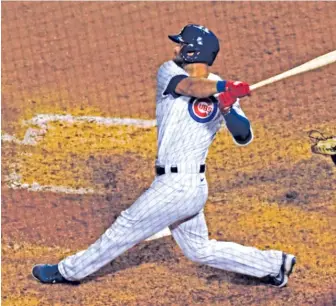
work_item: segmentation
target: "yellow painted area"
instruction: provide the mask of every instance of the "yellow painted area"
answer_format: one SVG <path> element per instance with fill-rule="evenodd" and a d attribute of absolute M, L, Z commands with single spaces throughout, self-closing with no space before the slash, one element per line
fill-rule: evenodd
<path fill-rule="evenodd" d="M 225 131 L 219 133 L 214 143 L 209 151 L 208 162 L 220 167 L 224 167 L 226 169 L 235 169 L 239 168 L 245 170 L 251 170 L 253 171 L 264 168 L 275 162 L 284 161 L 296 162 L 297 161 L 311 157 L 310 146 L 306 139 L 302 139 L 297 134 L 293 133 L 284 141 L 282 133 L 274 130 L 267 130 L 262 124 L 254 123 L 253 128 L 255 137 L 252 143 L 245 147 L 240 147 L 235 145 L 229 133 Z"/>
<path fill-rule="evenodd" d="M 58 246 L 52 247 L 47 247 L 26 242 L 21 242 L 21 241 L 9 243 L 6 239 L 3 239 L 2 244 L 1 250 L 3 256 L 9 256 L 13 259 L 36 258 L 52 253 L 55 257 L 61 258 L 70 254 L 74 252 L 74 250 L 70 250 L 69 248 L 65 249 Z"/>
<path fill-rule="evenodd" d="M 42 185 L 51 185 L 71 187 L 73 188 L 80 187 L 95 188 L 87 162 L 90 157 L 95 157 L 99 156 L 99 158 L 110 157 L 117 154 L 132 153 L 139 155 L 139 157 L 148 158 L 154 160 L 156 152 L 156 133 L 155 129 L 140 129 L 135 127 L 119 126 L 114 126 L 108 127 L 92 123 L 82 123 L 71 125 L 63 123 L 53 123 L 42 141 L 35 147 L 26 147 L 26 153 L 31 153 L 20 157 L 19 166 L 19 172 L 22 177 L 22 182 L 30 184 L 37 182 Z"/>
<path fill-rule="evenodd" d="M 336 274 L 336 268 L 334 259 L 334 255 L 336 250 L 335 240 L 336 234 L 336 225 L 334 216 L 316 212 L 305 211 L 293 206 L 281 206 L 259 201 L 255 198 L 248 198 L 242 194 L 236 192 L 229 195 L 233 204 L 207 204 L 206 209 L 210 232 L 213 232 L 217 239 L 242 243 L 246 245 L 253 246 L 263 249 L 273 249 L 285 251 L 296 255 L 298 260 L 298 268 L 302 270 L 304 274 L 315 275 L 309 279 L 309 282 L 314 283 L 320 282 L 322 278 L 329 278 Z"/>
<path fill-rule="evenodd" d="M 269 243 L 270 233 L 272 237 L 272 247 L 276 249 L 285 250 L 291 253 L 297 254 L 301 265 L 318 272 L 322 269 L 325 273 L 336 274 L 336 268 L 333 253 L 335 250 L 336 227 L 331 218 L 319 213 L 306 212 L 294 207 L 280 207 L 276 205 L 270 205 L 266 203 L 260 203 L 237 219 L 237 225 L 245 229 L 249 229 L 249 234 L 256 234 L 261 243 L 265 244 Z"/>
<path fill-rule="evenodd" d="M 88 157 L 106 156 L 121 155 L 125 153 L 132 153 L 142 158 L 155 160 L 156 152 L 156 128 L 140 128 L 128 126 L 106 126 L 93 123 L 76 123 L 54 122 L 50 124 L 47 132 L 37 146 L 23 146 L 15 152 L 16 156 L 18 171 L 22 177 L 22 182 L 30 184 L 37 182 L 42 185 L 59 185 L 73 188 L 80 187 L 92 188 L 94 184 L 87 163 Z M 267 165 L 281 161 L 294 162 L 311 157 L 309 144 L 306 139 L 301 139 L 297 136 L 293 135 L 287 138 L 285 143 L 281 142 L 281 135 L 274 132 L 267 131 L 260 125 L 256 124 L 254 128 L 256 136 L 254 142 L 244 149 L 234 145 L 230 136 L 227 131 L 220 131 L 214 143 L 210 149 L 208 159 L 208 166 L 232 171 L 238 169 L 248 172 L 256 171 L 263 168 Z"/>
<path fill-rule="evenodd" d="M 243 191 L 238 187 L 223 196 L 230 197 L 230 204 L 214 203 L 209 202 L 206 207 L 207 222 L 211 236 L 219 240 L 231 241 L 265 249 L 277 249 L 293 253 L 298 257 L 297 269 L 290 281 L 294 292 L 300 292 L 309 290 L 309 294 L 328 292 L 333 276 L 336 272 L 333 262 L 335 250 L 334 239 L 336 232 L 332 215 L 306 211 L 294 206 L 280 206 L 262 199 L 282 188 L 276 186 L 276 182 L 263 182 L 258 185 L 245 187 Z M 48 130 L 41 141 L 35 146 L 4 144 L 3 165 L 6 174 L 15 171 L 21 175 L 21 182 L 30 184 L 37 182 L 41 185 L 63 186 L 74 188 L 83 187 L 101 191 L 104 189 L 94 180 L 94 172 L 104 166 L 104 159 L 123 156 L 133 153 L 139 163 L 144 160 L 154 160 L 156 155 L 156 128 L 140 128 L 125 126 L 106 126 L 93 123 L 75 123 L 56 122 L 48 124 Z M 112 276 L 102 278 L 104 283 L 94 282 L 82 285 L 79 293 L 85 296 L 85 305 L 99 305 L 100 301 L 119 301 L 120 305 L 135 304 L 139 295 L 157 288 L 165 288 L 167 279 L 172 280 L 172 285 L 167 289 L 167 294 L 182 295 L 187 292 L 191 295 L 199 290 L 201 295 L 211 298 L 212 294 L 231 294 L 230 281 L 219 282 L 215 281 L 210 285 L 198 275 L 196 266 L 186 259 L 176 264 L 177 270 L 171 270 L 156 263 L 146 264 L 123 270 Z M 256 173 L 261 170 L 279 167 L 284 164 L 293 164 L 311 157 L 309 141 L 296 133 L 287 131 L 286 142 L 282 130 L 265 129 L 262 124 L 254 123 L 255 141 L 244 149 L 234 145 L 230 135 L 225 131 L 220 131 L 209 151 L 208 166 L 216 171 L 209 173 L 211 185 L 219 177 L 226 180 L 234 179 L 238 172 L 245 173 Z M 29 273 L 31 266 L 25 262 L 45 258 L 59 260 L 77 251 L 58 247 L 52 248 L 17 242 L 10 245 L 3 241 L 2 256 L 8 260 L 3 264 L 2 275 L 8 282 L 3 288 L 3 292 L 12 294 L 3 301 L 4 305 L 38 305 L 43 301 L 35 299 L 31 290 L 25 296 L 15 289 L 11 276 L 24 265 L 25 273 Z M 150 282 L 149 276 L 144 283 L 148 288 L 138 287 L 138 281 L 144 275 L 155 275 L 155 284 Z M 77 109 L 74 115 L 93 115 L 93 111 Z M 329 203 L 313 203 L 320 206 L 333 206 Z M 137 173 L 139 179 L 149 173 Z M 281 305 L 276 299 L 269 305 Z M 214 200 L 220 195 L 210 195 Z M 25 280 L 29 285 L 32 280 Z M 186 266 L 189 272 L 185 275 Z M 211 285 L 211 293 L 207 291 Z"/>
<path fill-rule="evenodd" d="M 11 296 L 4 299 L 3 299 L 1 304 L 4 306 L 36 306 L 41 305 L 41 301 L 35 297 L 29 296 L 23 296 L 25 297 L 17 296 Z"/>
<path fill-rule="evenodd" d="M 112 155 L 115 154 L 121 154 L 126 152 L 135 153 L 148 158 L 155 156 L 156 152 L 156 132 L 154 128 L 150 129 L 146 129 L 129 126 L 112 126 L 108 127 L 92 123 L 77 123 L 73 125 L 63 124 L 65 123 L 58 123 L 53 125 L 43 141 L 39 146 L 46 150 L 55 151 L 59 150 L 65 153 L 75 153 L 80 155 L 84 155 L 96 152 L 107 152 Z"/>

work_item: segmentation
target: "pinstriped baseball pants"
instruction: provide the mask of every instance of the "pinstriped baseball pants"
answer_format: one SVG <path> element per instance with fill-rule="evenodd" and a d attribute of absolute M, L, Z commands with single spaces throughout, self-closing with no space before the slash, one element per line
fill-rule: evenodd
<path fill-rule="evenodd" d="M 247 247 L 234 243 L 209 240 L 207 227 L 203 211 L 208 195 L 208 189 L 205 174 L 179 174 L 167 174 L 156 177 L 149 189 L 138 198 L 133 205 L 123 212 L 98 240 L 88 248 L 64 259 L 58 265 L 60 273 L 68 280 L 80 280 L 93 273 L 135 245 L 169 226 L 174 238 L 186 256 L 196 262 L 225 270 L 258 277 L 263 277 L 269 275 L 274 276 L 278 274 L 282 263 L 282 252 L 273 250 L 262 251 L 252 247 Z"/>

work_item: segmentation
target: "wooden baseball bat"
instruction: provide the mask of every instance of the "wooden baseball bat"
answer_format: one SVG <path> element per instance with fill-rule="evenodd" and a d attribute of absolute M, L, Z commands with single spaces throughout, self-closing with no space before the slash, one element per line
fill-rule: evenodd
<path fill-rule="evenodd" d="M 336 50 L 321 56 L 320 56 L 301 65 L 282 73 L 262 81 L 257 83 L 250 86 L 250 90 L 252 91 L 256 89 L 283 79 L 303 73 L 309 71 L 328 65 L 333 63 L 336 62 Z"/>

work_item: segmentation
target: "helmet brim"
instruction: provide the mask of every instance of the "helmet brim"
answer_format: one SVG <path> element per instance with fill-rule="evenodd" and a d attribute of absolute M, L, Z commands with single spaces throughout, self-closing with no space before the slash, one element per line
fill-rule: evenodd
<path fill-rule="evenodd" d="M 168 35 L 168 38 L 174 42 L 177 43 L 185 43 L 184 40 L 183 40 L 181 35 Z"/>

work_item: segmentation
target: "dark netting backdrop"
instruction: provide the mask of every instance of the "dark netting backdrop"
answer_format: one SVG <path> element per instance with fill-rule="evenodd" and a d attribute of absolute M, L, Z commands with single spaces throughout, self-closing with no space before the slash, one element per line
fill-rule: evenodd
<path fill-rule="evenodd" d="M 119 257 L 91 278 L 91 282 L 71 290 L 66 287 L 45 287 L 33 281 L 30 275 L 31 265 L 41 262 L 54 263 L 94 242 L 124 209 L 128 208 L 150 185 L 155 175 L 154 164 L 156 156 L 155 95 L 157 70 L 162 63 L 172 58 L 174 45 L 166 36 L 178 33 L 186 23 L 197 23 L 208 27 L 219 37 L 221 50 L 211 70 L 225 79 L 245 81 L 252 85 L 336 49 L 336 3 L 330 2 L 47 2 L 2 2 L 2 130 L 2 302 L 6 305 L 191 305 L 199 304 L 240 305 L 281 305 L 290 300 L 292 305 L 331 305 L 335 299 L 332 278 L 336 273 L 334 261 L 336 178 L 335 168 L 329 159 L 312 155 L 307 132 L 312 129 L 322 130 L 325 134 L 336 134 L 336 70 L 334 64 L 268 85 L 253 92 L 252 96 L 241 100 L 241 104 L 253 127 L 255 139 L 248 147 L 236 147 L 225 128 L 219 132 L 209 151 L 207 162 L 209 197 L 205 210 L 210 238 L 266 248 L 281 249 L 298 255 L 298 266 L 291 280 L 290 288 L 283 291 L 276 289 L 267 290 L 256 280 L 194 264 L 184 257 L 170 236 L 142 243 Z"/>

